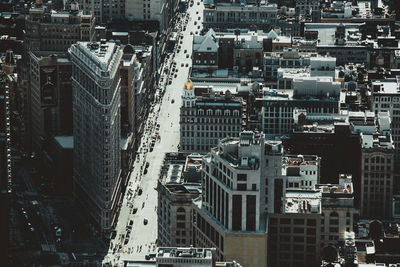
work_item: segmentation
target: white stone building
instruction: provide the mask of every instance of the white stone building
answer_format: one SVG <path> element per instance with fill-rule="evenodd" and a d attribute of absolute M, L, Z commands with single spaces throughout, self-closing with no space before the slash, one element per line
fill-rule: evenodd
<path fill-rule="evenodd" d="M 74 197 L 96 229 L 104 234 L 109 234 L 116 219 L 117 208 L 121 195 L 121 178 L 120 171 L 121 167 L 120 140 L 120 82 L 119 67 L 122 56 L 122 51 L 119 46 L 114 43 L 102 41 L 97 43 L 85 42 L 79 42 L 71 46 L 69 50 L 73 64 L 72 71 L 73 103 L 73 126 L 74 144 L 73 159 L 74 163 L 73 176 L 73 193 Z"/>

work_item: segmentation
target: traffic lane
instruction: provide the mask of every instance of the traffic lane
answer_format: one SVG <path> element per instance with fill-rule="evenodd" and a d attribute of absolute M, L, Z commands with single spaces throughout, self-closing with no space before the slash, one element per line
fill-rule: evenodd
<path fill-rule="evenodd" d="M 161 141 L 158 148 L 147 154 L 147 160 L 152 160 L 155 165 L 157 163 L 151 159 L 151 154 L 155 153 L 160 150 L 176 147 L 174 143 L 179 144 L 179 109 L 181 100 L 180 97 L 182 90 L 174 90 L 174 87 L 182 88 L 185 81 L 188 75 L 188 67 L 187 69 L 187 73 L 183 70 L 182 72 L 177 62 L 177 70 L 178 68 L 177 78 L 173 78 L 171 85 L 167 85 L 165 94 L 169 95 L 169 98 L 173 97 L 177 97 L 175 104 L 175 107 L 169 107 L 171 101 L 164 95 L 162 100 L 160 116 L 158 118 L 161 125 L 160 130 L 160 135 L 164 135 L 164 137 L 174 136 L 176 138 L 165 138 L 161 137 Z M 154 197 L 150 197 L 150 199 L 146 199 L 146 203 L 143 210 L 134 215 L 128 214 L 128 217 L 132 219 L 138 218 L 143 219 L 143 217 L 151 214 L 156 218 L 153 220 L 148 220 L 148 227 L 154 229 L 156 234 L 157 225 L 153 226 L 153 223 L 156 224 L 157 214 L 156 215 L 157 195 L 155 191 Z M 143 246 L 143 242 L 148 242 L 148 236 L 146 236 L 145 240 L 141 240 L 140 238 L 134 239 L 133 236 L 144 236 L 142 231 L 140 231 L 141 226 L 133 228 L 136 230 L 132 230 L 131 235 L 132 242 L 128 242 L 128 250 L 133 248 L 130 243 L 142 243 L 141 246 Z M 191 57 L 186 58 L 185 53 L 177 53 L 175 61 L 179 62 L 184 61 L 186 67 L 186 63 L 191 65 Z M 188 38 L 183 38 L 182 48 L 187 46 L 187 53 L 191 56 L 192 36 L 189 41 Z M 157 179 L 146 179 L 146 174 L 140 182 L 142 187 L 144 181 L 149 180 L 147 186 L 153 190 L 152 185 L 152 180 L 157 181 L 158 177 L 158 172 L 157 175 L 151 175 Z M 142 198 L 134 197 L 133 202 L 138 202 L 139 206 Z M 154 204 L 154 211 L 150 210 L 152 205 L 146 207 L 147 203 L 148 202 Z M 165 109 L 171 113 L 171 116 L 165 117 L 166 112 L 163 112 Z M 187 27 L 186 35 L 191 28 L 194 29 L 194 25 Z M 140 158 L 139 164 L 143 162 L 143 157 Z M 147 192 L 149 190 L 144 187 L 143 192 Z M 162 162 L 160 161 L 157 165 L 161 167 Z M 139 231 L 139 235 L 135 235 L 136 231 Z M 133 172 L 130 179 L 134 176 L 134 172 Z M 172 63 L 172 59 L 167 62 Z M 171 139 L 175 139 L 172 143 Z M 147 138 L 150 136 L 147 133 Z M 172 125 L 167 125 L 171 123 L 172 121 Z M 136 164 L 139 161 L 135 161 Z"/>

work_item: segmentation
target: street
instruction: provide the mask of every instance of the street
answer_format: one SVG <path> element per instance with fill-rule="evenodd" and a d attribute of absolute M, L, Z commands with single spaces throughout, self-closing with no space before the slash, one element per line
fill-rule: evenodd
<path fill-rule="evenodd" d="M 103 262 L 114 265 L 125 260 L 145 260 L 145 255 L 156 252 L 157 228 L 157 193 L 156 188 L 159 174 L 166 152 L 178 152 L 179 136 L 179 127 L 181 99 L 184 84 L 188 77 L 191 66 L 192 42 L 194 37 L 190 33 L 199 33 L 201 29 L 204 4 L 199 0 L 195 0 L 193 6 L 189 8 L 181 20 L 183 24 L 177 26 L 183 30 L 179 34 L 184 38 L 178 38 L 174 55 L 170 54 L 169 58 L 162 69 L 166 68 L 171 72 L 168 76 L 163 70 L 159 90 L 165 90 L 163 97 L 156 102 L 148 118 L 145 132 L 142 137 L 140 148 L 134 164 L 134 169 L 129 179 L 129 184 L 120 212 L 116 229 L 115 239 L 111 240 L 109 251 Z M 187 29 L 183 31 L 186 18 L 188 18 Z M 154 139 L 154 148 L 151 152 L 151 144 Z M 169 77 L 172 77 L 172 81 L 169 85 Z M 131 219 L 134 225 L 129 226 Z M 157 134 L 157 124 L 159 129 Z"/>

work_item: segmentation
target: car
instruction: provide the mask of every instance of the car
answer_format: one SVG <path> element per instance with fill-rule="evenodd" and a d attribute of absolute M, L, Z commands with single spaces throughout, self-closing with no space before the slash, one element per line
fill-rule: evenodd
<path fill-rule="evenodd" d="M 127 245 L 129 241 L 129 239 L 125 239 L 124 241 L 124 245 Z"/>
<path fill-rule="evenodd" d="M 200 5 L 200 2 L 198 2 L 197 5 Z"/>
<path fill-rule="evenodd" d="M 187 49 L 186 50 L 185 48 L 184 53 L 187 53 Z"/>
<path fill-rule="evenodd" d="M 143 174 L 147 174 L 148 170 L 146 168 L 143 173 Z"/>
<path fill-rule="evenodd" d="M 169 80 L 168 85 L 171 85 L 172 81 L 173 80 Z"/>
<path fill-rule="evenodd" d="M 133 224 L 133 220 L 130 220 L 129 225 L 132 226 Z"/>
<path fill-rule="evenodd" d="M 200 25 L 199 24 L 197 28 L 200 29 Z"/>
<path fill-rule="evenodd" d="M 177 76 L 177 74 L 175 74 L 174 77 L 175 79 Z"/>
<path fill-rule="evenodd" d="M 150 164 L 149 162 L 146 162 L 146 166 L 145 164 L 146 168 L 148 168 Z"/>
<path fill-rule="evenodd" d="M 195 20 L 194 25 L 197 25 L 197 21 L 196 22 Z"/>
<path fill-rule="evenodd" d="M 193 35 L 193 32 L 190 32 L 190 35 Z"/>
<path fill-rule="evenodd" d="M 187 68 L 189 66 L 187 62 L 186 65 Z"/>
<path fill-rule="evenodd" d="M 182 62 L 181 67 L 184 67 L 184 63 L 183 64 Z M 185 49 L 185 51 L 186 51 L 186 50 Z"/>
<path fill-rule="evenodd" d="M 132 214 L 136 214 L 136 213 L 138 209 L 136 208 L 135 207 L 132 211 Z"/>
<path fill-rule="evenodd" d="M 195 33 L 197 36 L 198 32 L 198 31 L 196 31 Z"/>
<path fill-rule="evenodd" d="M 180 41 L 180 44 L 183 44 L 183 41 Z"/>
<path fill-rule="evenodd" d="M 189 58 L 189 54 L 188 55 L 187 53 L 186 58 Z"/>
<path fill-rule="evenodd" d="M 159 128 L 160 126 L 160 124 L 157 124 L 156 127 Z"/>
<path fill-rule="evenodd" d="M 196 15 L 197 14 L 200 12 L 196 11 Z"/>
<path fill-rule="evenodd" d="M 201 17 L 199 15 L 198 20 L 201 20 Z"/>
<path fill-rule="evenodd" d="M 139 197 L 141 195 L 143 191 L 141 190 L 143 189 L 139 188 L 138 193 Z"/>
<path fill-rule="evenodd" d="M 150 152 L 154 151 L 153 150 L 153 146 L 150 147 Z"/>
<path fill-rule="evenodd" d="M 171 101 L 172 105 L 175 101 L 173 98 Z"/>
<path fill-rule="evenodd" d="M 146 225 L 148 224 L 148 220 L 146 219 L 145 218 L 143 222 L 145 226 Z"/>
<path fill-rule="evenodd" d="M 177 53 L 180 53 L 180 49 L 179 50 L 178 48 Z"/>

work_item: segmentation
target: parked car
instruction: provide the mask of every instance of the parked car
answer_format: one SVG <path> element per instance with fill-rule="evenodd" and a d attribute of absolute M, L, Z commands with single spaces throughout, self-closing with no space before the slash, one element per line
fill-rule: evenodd
<path fill-rule="evenodd" d="M 146 219 L 145 218 L 143 222 L 145 226 L 146 225 L 148 224 L 148 220 Z"/>

